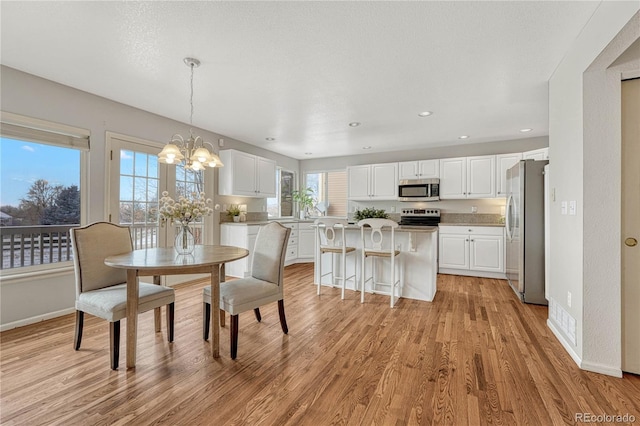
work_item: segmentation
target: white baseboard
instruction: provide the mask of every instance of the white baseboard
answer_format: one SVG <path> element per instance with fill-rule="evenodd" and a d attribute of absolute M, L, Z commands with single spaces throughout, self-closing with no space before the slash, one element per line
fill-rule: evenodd
<path fill-rule="evenodd" d="M 507 280 L 505 273 L 492 272 L 484 271 L 468 270 L 460 269 L 442 268 L 438 268 L 438 274 L 443 274 L 456 275 L 478 277 L 487 278 Z"/>
<path fill-rule="evenodd" d="M 0 325 L 0 332 L 24 326 L 33 324 L 44 321 L 50 319 L 70 314 L 75 312 L 75 307 L 65 309 L 36 316 L 20 320 L 5 324 Z"/>
<path fill-rule="evenodd" d="M 552 331 L 555 336 L 577 365 L 578 367 L 582 368 L 582 360 L 574 350 L 570 343 L 566 339 L 565 337 L 560 331 L 553 323 L 550 319 L 547 319 L 547 324 L 548 328 Z"/>
<path fill-rule="evenodd" d="M 622 371 L 620 368 L 583 361 L 575 352 L 568 341 L 566 340 L 564 336 L 553 323 L 550 319 L 547 319 L 547 325 L 580 369 L 606 375 L 620 378 L 623 377 Z"/>
<path fill-rule="evenodd" d="M 623 376 L 621 369 L 605 365 L 592 363 L 585 361 L 583 361 L 580 367 L 585 370 L 593 372 L 607 375 L 615 377 L 622 378 Z"/>

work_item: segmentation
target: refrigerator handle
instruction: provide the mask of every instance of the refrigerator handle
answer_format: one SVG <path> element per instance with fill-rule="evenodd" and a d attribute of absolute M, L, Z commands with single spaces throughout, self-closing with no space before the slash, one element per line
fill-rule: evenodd
<path fill-rule="evenodd" d="M 505 225 L 507 237 L 507 241 L 511 241 L 512 237 L 511 228 L 511 223 L 510 216 L 511 218 L 512 200 L 512 195 L 510 194 L 507 199 L 505 217 Z"/>

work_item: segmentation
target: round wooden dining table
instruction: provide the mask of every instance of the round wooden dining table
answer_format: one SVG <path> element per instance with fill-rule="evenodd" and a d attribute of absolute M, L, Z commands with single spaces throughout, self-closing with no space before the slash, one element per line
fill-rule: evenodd
<path fill-rule="evenodd" d="M 160 276 L 165 275 L 195 274 L 202 273 L 210 274 L 212 301 L 220 299 L 220 265 L 246 257 L 250 252 L 246 249 L 234 246 L 214 245 L 196 245 L 193 253 L 188 255 L 178 255 L 173 248 L 147 248 L 108 257 L 104 261 L 106 265 L 127 270 L 127 305 L 126 368 L 134 368 L 136 363 L 137 327 L 139 288 L 138 284 L 140 276 L 154 276 L 154 284 L 160 284 Z M 212 335 L 211 342 L 212 354 L 214 358 L 219 358 L 219 339 L 220 317 L 214 310 L 211 316 L 211 325 Z M 159 310 L 156 316 L 156 330 L 159 331 Z M 220 304 L 212 303 L 213 308 Z"/>

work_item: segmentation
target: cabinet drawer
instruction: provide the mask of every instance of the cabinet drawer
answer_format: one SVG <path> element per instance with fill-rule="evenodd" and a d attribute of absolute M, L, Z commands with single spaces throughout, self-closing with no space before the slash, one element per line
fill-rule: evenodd
<path fill-rule="evenodd" d="M 288 247 L 287 249 L 285 258 L 286 260 L 293 259 L 297 258 L 298 253 L 297 246 L 293 247 Z"/>
<path fill-rule="evenodd" d="M 477 234 L 488 235 L 495 235 L 502 236 L 504 233 L 504 227 L 500 226 L 461 226 L 443 225 L 439 225 L 439 234 L 456 234 L 473 235 Z"/>
<path fill-rule="evenodd" d="M 298 243 L 298 239 L 293 237 L 290 237 L 288 241 L 288 246 L 296 245 L 296 247 Z"/>

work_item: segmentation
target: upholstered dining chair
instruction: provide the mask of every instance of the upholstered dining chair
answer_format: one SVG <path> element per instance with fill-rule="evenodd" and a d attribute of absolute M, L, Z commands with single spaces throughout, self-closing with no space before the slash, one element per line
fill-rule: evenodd
<path fill-rule="evenodd" d="M 112 370 L 118 369 L 119 357 L 120 320 L 126 316 L 127 286 L 127 274 L 125 269 L 112 268 L 104 264 L 105 257 L 132 251 L 133 247 L 129 228 L 106 222 L 97 222 L 86 226 L 71 229 L 71 235 L 76 287 L 76 323 L 74 343 L 75 350 L 79 350 L 81 345 L 84 316 L 85 312 L 106 320 L 110 323 L 110 361 Z M 174 307 L 175 295 L 173 289 L 158 285 L 139 282 L 139 312 L 145 312 L 166 305 L 168 342 L 172 342 L 174 335 Z"/>
<path fill-rule="evenodd" d="M 244 278 L 221 283 L 219 308 L 230 314 L 230 354 L 232 359 L 236 359 L 238 342 L 239 314 L 249 310 L 254 310 L 257 321 L 261 322 L 260 306 L 277 301 L 281 327 L 284 334 L 288 333 L 283 300 L 283 286 L 284 264 L 286 249 L 291 229 L 283 226 L 276 222 L 272 222 L 259 229 L 253 250 L 253 257 L 251 267 L 251 276 Z M 203 307 L 204 311 L 203 320 L 203 339 L 208 340 L 211 309 L 211 286 L 206 286 L 203 292 Z M 213 314 L 218 314 L 216 309 Z"/>

